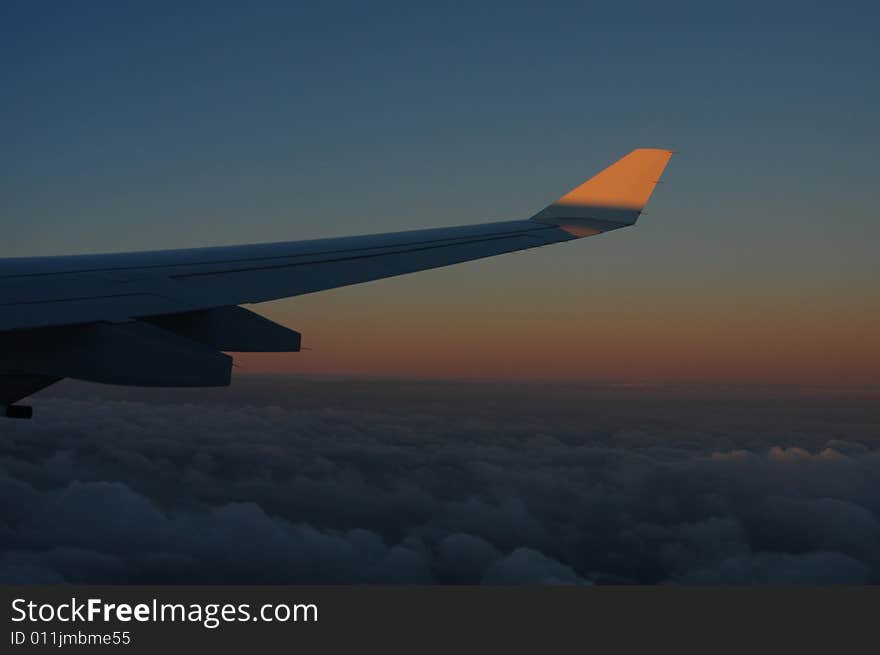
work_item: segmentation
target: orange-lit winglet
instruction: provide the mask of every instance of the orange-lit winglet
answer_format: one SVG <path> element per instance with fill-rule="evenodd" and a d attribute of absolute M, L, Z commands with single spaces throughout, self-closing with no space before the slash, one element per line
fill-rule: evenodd
<path fill-rule="evenodd" d="M 565 195 L 531 218 L 536 221 L 556 225 L 578 238 L 634 224 L 651 195 L 673 153 L 669 150 L 659 149 L 636 149 Z"/>

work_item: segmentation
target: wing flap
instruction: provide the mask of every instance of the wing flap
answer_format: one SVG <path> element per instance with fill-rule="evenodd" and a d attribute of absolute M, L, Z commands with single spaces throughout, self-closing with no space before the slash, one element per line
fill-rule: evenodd
<path fill-rule="evenodd" d="M 150 324 L 175 334 L 210 346 L 220 351 L 235 352 L 299 352 L 301 347 L 301 337 L 300 333 L 278 324 L 244 308 L 234 306 L 147 318 L 142 320 Z"/>

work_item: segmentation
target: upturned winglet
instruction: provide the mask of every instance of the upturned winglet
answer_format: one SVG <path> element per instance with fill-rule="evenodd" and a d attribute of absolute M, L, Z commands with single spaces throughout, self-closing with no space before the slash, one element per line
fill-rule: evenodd
<path fill-rule="evenodd" d="M 558 226 L 576 237 L 582 237 L 634 224 L 643 210 L 673 153 L 668 150 L 643 148 L 634 150 L 533 216 L 531 220 Z"/>

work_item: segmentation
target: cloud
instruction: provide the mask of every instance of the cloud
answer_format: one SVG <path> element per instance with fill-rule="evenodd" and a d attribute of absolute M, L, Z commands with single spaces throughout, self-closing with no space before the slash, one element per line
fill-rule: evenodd
<path fill-rule="evenodd" d="M 489 567 L 481 581 L 486 584 L 583 584 L 587 581 L 577 575 L 572 568 L 529 548 L 520 547 L 516 549 L 509 555 L 498 560 Z"/>
<path fill-rule="evenodd" d="M 696 392 L 526 385 L 414 385 L 390 382 L 256 380 L 239 382 L 237 405 L 211 392 L 170 397 L 76 385 L 42 399 L 36 421 L 3 423 L 0 439 L 0 582 L 183 583 L 687 583 L 880 583 L 880 458 L 873 400 L 784 396 L 771 406 L 765 399 Z"/>
<path fill-rule="evenodd" d="M 463 533 L 457 532 L 443 536 L 437 543 L 436 550 L 436 556 L 434 564 L 440 578 L 451 583 L 466 583 L 481 579 L 485 570 L 492 564 L 502 558 L 502 554 L 490 543 L 486 539 Z"/>

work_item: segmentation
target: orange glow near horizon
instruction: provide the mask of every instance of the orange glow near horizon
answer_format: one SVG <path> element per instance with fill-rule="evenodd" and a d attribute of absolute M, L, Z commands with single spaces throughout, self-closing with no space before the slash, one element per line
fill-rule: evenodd
<path fill-rule="evenodd" d="M 807 306 L 758 303 L 748 311 L 723 301 L 685 306 L 654 305 L 649 301 L 594 302 L 592 306 L 533 300 L 526 306 L 484 298 L 482 305 L 469 297 L 460 301 L 447 297 L 433 303 L 404 301 L 397 295 L 381 306 L 379 286 L 374 286 L 357 300 L 355 291 L 345 291 L 347 303 L 332 294 L 308 296 L 274 306 L 266 315 L 302 331 L 305 352 L 289 354 L 236 354 L 240 372 L 283 372 L 290 373 L 451 378 L 589 380 L 623 382 L 693 382 L 751 384 L 794 384 L 824 386 L 874 386 L 880 379 L 880 348 L 878 311 L 866 307 L 859 311 L 820 313 Z"/>

